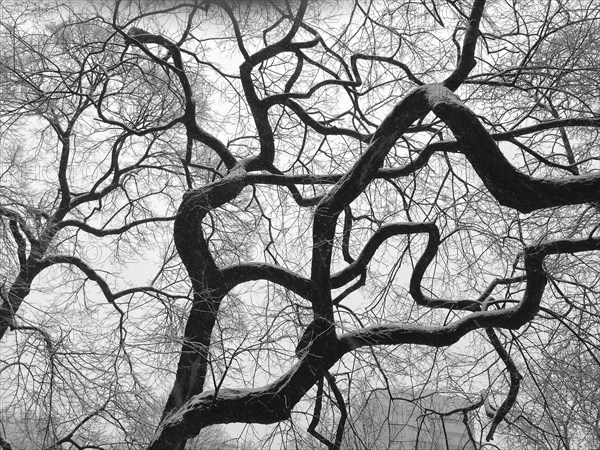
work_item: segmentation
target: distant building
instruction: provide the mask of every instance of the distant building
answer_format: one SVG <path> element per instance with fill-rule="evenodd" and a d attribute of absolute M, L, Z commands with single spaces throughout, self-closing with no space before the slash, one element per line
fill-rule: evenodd
<path fill-rule="evenodd" d="M 469 436 L 469 430 L 473 434 L 472 418 L 469 414 L 465 425 L 463 412 L 446 415 L 451 412 L 467 407 L 471 404 L 467 399 L 433 392 L 426 392 L 415 394 L 408 392 L 394 392 L 391 397 L 388 390 L 377 390 L 372 392 L 357 419 L 350 448 L 365 448 L 377 450 L 446 450 L 473 450 L 475 446 Z"/>

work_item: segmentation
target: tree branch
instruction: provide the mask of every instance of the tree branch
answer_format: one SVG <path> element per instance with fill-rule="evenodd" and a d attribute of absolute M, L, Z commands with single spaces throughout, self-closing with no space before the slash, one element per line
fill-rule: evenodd
<path fill-rule="evenodd" d="M 485 4 L 485 0 L 474 0 L 466 31 L 463 42 L 463 46 L 458 65 L 454 72 L 444 81 L 443 85 L 452 91 L 454 91 L 464 82 L 471 71 L 476 66 L 475 53 L 477 39 L 480 33 L 479 30 L 480 21 L 484 11 Z"/>
<path fill-rule="evenodd" d="M 251 281 L 264 280 L 278 284 L 300 296 L 305 299 L 309 300 L 310 287 L 311 281 L 283 267 L 272 264 L 264 263 L 246 263 L 227 267 L 220 271 L 225 281 L 225 284 L 228 291 L 240 284 Z"/>
<path fill-rule="evenodd" d="M 474 113 L 467 108 L 454 96 L 440 86 L 430 86 L 428 100 L 432 104 L 433 112 L 450 127 L 462 148 L 465 155 L 490 192 L 502 205 L 516 209 L 521 212 L 528 213 L 538 209 L 584 203 L 592 203 L 600 200 L 600 175 L 594 174 L 556 178 L 535 178 L 520 172 L 514 168 L 502 154 L 494 140 L 481 124 Z"/>

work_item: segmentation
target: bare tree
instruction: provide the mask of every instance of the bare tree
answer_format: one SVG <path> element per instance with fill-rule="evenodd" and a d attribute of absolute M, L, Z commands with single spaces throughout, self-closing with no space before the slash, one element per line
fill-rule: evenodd
<path fill-rule="evenodd" d="M 597 338 L 588 334 L 597 332 L 598 324 L 591 321 L 594 317 L 588 314 L 576 313 L 561 317 L 554 317 L 555 328 L 549 328 L 554 337 L 543 345 L 528 345 L 518 341 L 518 351 L 531 357 L 526 359 L 527 363 L 523 365 L 525 374 L 522 391 L 511 415 L 510 426 L 506 431 L 506 441 L 509 445 L 517 442 L 524 448 L 553 449 L 595 449 L 600 445 L 599 423 L 600 419 L 598 392 L 598 367 Z M 571 297 L 577 300 L 577 294 L 573 292 Z"/>
<path fill-rule="evenodd" d="M 1 6 L 3 45 L 0 56 L 1 109 L 0 232 L 3 240 L 0 321 L 2 344 L 2 422 L 33 423 L 41 447 L 178 449 L 208 426 L 236 422 L 280 425 L 265 442 L 306 439 L 303 428 L 327 448 L 340 448 L 357 403 L 373 388 L 407 385 L 427 391 L 450 389 L 472 400 L 457 414 L 480 412 L 481 423 L 470 444 L 492 440 L 512 410 L 532 358 L 548 356 L 544 346 L 574 335 L 598 364 L 597 334 L 568 326 L 577 314 L 586 323 L 597 314 L 600 180 L 597 151 L 600 117 L 597 33 L 600 9 L 590 0 L 517 3 L 496 1 L 339 2 L 139 3 L 117 1 L 113 4 L 73 2 Z M 167 389 L 170 393 L 160 415 L 152 405 Z"/>

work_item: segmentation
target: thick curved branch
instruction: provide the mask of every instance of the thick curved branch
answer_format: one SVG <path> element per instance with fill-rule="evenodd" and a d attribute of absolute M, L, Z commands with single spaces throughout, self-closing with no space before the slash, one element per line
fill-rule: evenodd
<path fill-rule="evenodd" d="M 357 197 L 372 180 L 381 166 L 388 152 L 399 138 L 415 120 L 426 115 L 430 108 L 425 100 L 427 88 L 422 87 L 415 90 L 396 106 L 393 110 L 384 120 L 374 135 L 366 151 L 355 164 L 352 169 L 341 178 L 322 199 L 315 212 L 313 230 L 313 247 L 311 273 L 313 284 L 311 295 L 315 316 L 315 333 L 320 336 L 327 336 L 326 330 L 332 326 L 333 318 L 330 271 L 331 267 L 332 245 L 334 241 L 336 224 L 338 215 Z"/>
<path fill-rule="evenodd" d="M 428 243 L 424 252 L 415 265 L 410 283 L 410 294 L 419 305 L 431 308 L 444 308 L 448 309 L 476 311 L 480 310 L 481 304 L 480 300 L 463 299 L 459 300 L 444 299 L 427 297 L 422 292 L 420 286 L 426 270 L 436 255 L 440 242 L 439 232 L 434 223 L 399 223 L 386 225 L 377 230 L 367 242 L 360 254 L 355 261 L 342 270 L 331 277 L 331 288 L 337 288 L 341 287 L 356 277 L 362 275 L 374 254 L 382 243 L 393 236 L 423 233 L 428 234 Z"/>
<path fill-rule="evenodd" d="M 182 122 L 185 126 L 189 137 L 198 141 L 209 147 L 217 153 L 227 168 L 231 169 L 236 166 L 237 161 L 226 146 L 221 141 L 204 130 L 199 126 L 196 120 L 196 106 L 191 85 L 187 77 L 180 50 L 177 44 L 158 34 L 153 34 L 139 28 L 131 27 L 129 31 L 126 35 L 123 33 L 126 38 L 159 64 L 174 73 L 178 78 L 182 87 L 185 100 L 185 110 L 183 118 L 176 119 L 168 124 L 168 128 L 178 122 Z M 174 65 L 169 64 L 164 60 L 154 55 L 143 44 L 151 43 L 162 46 L 168 50 L 173 59 Z"/>
<path fill-rule="evenodd" d="M 299 78 L 302 72 L 304 64 L 304 59 L 301 52 L 296 52 L 297 62 L 296 67 L 294 71 L 289 78 L 284 87 L 284 92 L 287 93 L 291 92 L 291 90 L 296 82 Z"/>
<path fill-rule="evenodd" d="M 345 268 L 331 277 L 331 283 L 333 288 L 339 288 L 361 274 L 366 268 L 374 254 L 383 242 L 394 236 L 407 234 L 428 232 L 432 224 L 412 223 L 399 223 L 397 224 L 391 224 L 383 226 L 375 232 L 367 242 L 358 257 L 350 264 Z"/>
<path fill-rule="evenodd" d="M 300 296 L 308 300 L 310 291 L 310 280 L 301 276 L 294 272 L 283 267 L 267 263 L 246 263 L 228 267 L 221 270 L 227 290 L 231 290 L 238 285 L 249 281 L 264 280 L 278 284 Z"/>
<path fill-rule="evenodd" d="M 353 350 L 362 346 L 371 345 L 394 345 L 409 343 L 433 346 L 437 347 L 451 345 L 467 333 L 475 329 L 494 327 L 498 328 L 517 329 L 531 320 L 539 310 L 541 298 L 547 281 L 547 277 L 543 265 L 543 261 L 546 256 L 553 254 L 586 252 L 600 250 L 600 237 L 578 240 L 561 240 L 548 242 L 526 248 L 524 254 L 526 287 L 522 298 L 515 307 L 489 311 L 481 310 L 459 319 L 445 326 L 431 327 L 412 325 L 385 325 L 366 328 L 348 334 L 340 338 Z"/>
<path fill-rule="evenodd" d="M 320 42 L 316 40 L 303 43 L 293 43 L 292 40 L 296 34 L 301 24 L 308 5 L 308 1 L 302 1 L 289 32 L 281 40 L 262 49 L 252 55 L 248 54 L 243 45 L 243 40 L 239 32 L 236 21 L 230 8 L 226 5 L 220 5 L 226 11 L 233 23 L 237 41 L 245 60 L 240 66 L 240 78 L 246 99 L 250 108 L 259 138 L 260 148 L 260 160 L 266 164 L 272 164 L 275 157 L 275 144 L 272 127 L 269 122 L 268 112 L 270 105 L 258 97 L 252 75 L 252 71 L 255 66 L 283 52 L 296 52 L 301 48 L 315 47 Z"/>
<path fill-rule="evenodd" d="M 474 113 L 461 103 L 459 99 L 440 86 L 432 88 L 429 98 L 434 113 L 450 127 L 462 148 L 465 155 L 491 194 L 503 205 L 525 213 L 544 208 L 576 204 L 596 202 L 600 200 L 600 174 L 594 174 L 556 178 L 535 178 L 522 173 L 515 169 L 503 155 L 492 137 L 482 125 Z"/>
<path fill-rule="evenodd" d="M 503 155 L 492 137 L 479 121 L 476 115 L 471 111 L 448 89 L 441 84 L 423 86 L 415 89 L 390 112 L 375 133 L 367 149 L 351 170 L 345 174 L 323 199 L 319 205 L 315 217 L 315 230 L 322 233 L 334 226 L 337 215 L 359 195 L 370 181 L 375 178 L 385 157 L 394 144 L 415 120 L 424 116 L 431 110 L 450 127 L 465 155 L 490 192 L 501 204 L 525 213 L 544 208 L 600 201 L 600 175 L 596 174 L 558 178 L 535 178 L 522 173 L 515 169 Z M 315 242 L 324 242 L 327 236 L 314 236 Z"/>
<path fill-rule="evenodd" d="M 475 0 L 472 7 L 470 16 L 468 20 L 468 25 L 463 42 L 463 46 L 458 65 L 454 72 L 444 81 L 443 85 L 452 91 L 454 91 L 462 84 L 476 64 L 475 57 L 475 52 L 477 40 L 480 33 L 479 30 L 480 21 L 484 11 L 485 4 L 485 0 Z"/>
<path fill-rule="evenodd" d="M 232 169 L 236 166 L 237 161 L 226 145 L 217 138 L 200 127 L 195 120 L 186 120 L 185 124 L 188 129 L 188 135 L 192 138 L 214 150 L 228 169 Z"/>
<path fill-rule="evenodd" d="M 174 225 L 174 240 L 179 255 L 190 277 L 193 289 L 192 308 L 185 327 L 184 338 L 174 384 L 163 412 L 162 420 L 169 416 L 188 400 L 192 396 L 202 391 L 208 367 L 208 350 L 211 340 L 211 336 L 221 302 L 228 291 L 224 277 L 211 254 L 202 227 L 203 218 L 212 210 L 230 201 L 240 193 L 246 184 L 245 178 L 246 172 L 242 166 L 238 165 L 223 178 L 208 185 L 186 192 L 178 210 Z"/>
<path fill-rule="evenodd" d="M 239 422 L 267 424 L 289 419 L 292 408 L 318 380 L 323 378 L 325 372 L 341 355 L 331 348 L 331 352 L 323 358 L 313 356 L 309 354 L 275 382 L 261 388 L 230 389 L 220 388 L 217 396 L 214 391 L 208 391 L 195 395 L 173 414 L 161 423 L 148 450 L 168 450 L 173 446 L 194 436 L 204 427 L 218 423 Z"/>
<path fill-rule="evenodd" d="M 426 270 L 435 257 L 440 243 L 439 231 L 434 223 L 400 223 L 386 225 L 377 230 L 367 242 L 357 259 L 342 270 L 331 277 L 331 288 L 339 288 L 358 276 L 362 276 L 368 264 L 380 245 L 388 239 L 394 236 L 421 233 L 427 233 L 428 241 L 425 251 L 418 260 L 411 276 L 409 292 L 417 304 L 431 308 L 440 308 L 456 310 L 479 311 L 483 300 L 488 297 L 498 284 L 506 284 L 519 281 L 523 281 L 526 277 L 519 277 L 508 279 L 498 279 L 493 281 L 484 294 L 478 299 L 461 299 L 457 300 L 451 299 L 433 298 L 424 295 L 421 289 L 421 284 Z"/>
<path fill-rule="evenodd" d="M 186 191 L 176 216 L 174 230 L 175 242 L 180 256 L 190 271 L 202 277 L 198 272 L 199 268 L 195 266 L 198 260 L 202 262 L 202 266 L 209 263 L 205 262 L 206 257 L 213 259 L 205 248 L 206 244 L 203 237 L 201 222 L 210 211 L 221 206 L 230 201 L 238 195 L 246 185 L 246 172 L 242 166 L 236 166 L 226 177 L 197 189 Z"/>
<path fill-rule="evenodd" d="M 413 226 L 407 229 L 408 232 L 428 233 L 428 242 L 425 250 L 417 262 L 411 276 L 409 292 L 417 304 L 431 308 L 445 308 L 447 309 L 479 311 L 482 304 L 477 300 L 466 299 L 454 300 L 428 297 L 423 294 L 421 288 L 421 284 L 426 270 L 435 257 L 440 243 L 440 237 L 437 225 L 430 223 L 422 224 L 406 224 Z"/>
<path fill-rule="evenodd" d="M 318 44 L 318 40 L 301 43 L 291 43 L 287 37 L 260 50 L 240 65 L 240 78 L 247 102 L 250 108 L 259 138 L 260 148 L 260 159 L 267 166 L 272 165 L 275 157 L 275 143 L 273 134 L 273 130 L 269 122 L 268 112 L 270 107 L 276 103 L 277 96 L 272 102 L 269 98 L 262 100 L 258 96 L 252 76 L 252 71 L 255 66 L 283 52 L 291 52 L 295 53 L 301 48 L 313 47 Z M 282 94 L 284 99 L 291 94 Z M 301 8 L 306 7 L 305 2 L 303 2 Z"/>

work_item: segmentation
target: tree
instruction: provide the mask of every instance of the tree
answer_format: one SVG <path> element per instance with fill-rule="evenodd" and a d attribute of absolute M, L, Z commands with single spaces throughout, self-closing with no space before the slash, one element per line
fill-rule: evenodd
<path fill-rule="evenodd" d="M 596 337 L 588 334 L 597 332 L 598 325 L 593 315 L 576 313 L 556 318 L 554 328 L 549 331 L 555 336 L 544 345 L 520 345 L 519 351 L 536 357 L 528 359 L 522 392 L 512 414 L 513 418 L 507 431 L 507 443 L 517 443 L 524 448 L 550 449 L 554 448 L 573 449 L 595 449 L 600 445 L 597 376 L 598 372 L 597 345 Z M 571 298 L 577 299 L 577 293 L 571 292 Z M 561 333 L 559 328 L 564 328 L 566 332 Z"/>
<path fill-rule="evenodd" d="M 0 321 L 3 425 L 17 420 L 40 447 L 178 449 L 207 427 L 231 422 L 280 424 L 266 442 L 306 439 L 302 427 L 328 448 L 339 448 L 357 405 L 373 388 L 410 385 L 413 391 L 452 390 L 472 399 L 463 412 L 480 411 L 479 442 L 517 423 L 512 414 L 536 414 L 522 403 L 511 413 L 532 358 L 547 358 L 546 346 L 574 338 L 583 343 L 591 363 L 576 366 L 582 372 L 598 365 L 598 334 L 556 324 L 592 323 L 597 314 L 600 178 L 596 146 L 600 127 L 596 33 L 600 8 L 591 0 L 512 3 L 491 0 L 327 3 L 139 3 L 117 1 L 113 4 L 73 2 L 1 6 L 3 46 L 0 58 L 2 267 Z M 170 392 L 160 415 L 153 404 L 166 391 Z"/>

